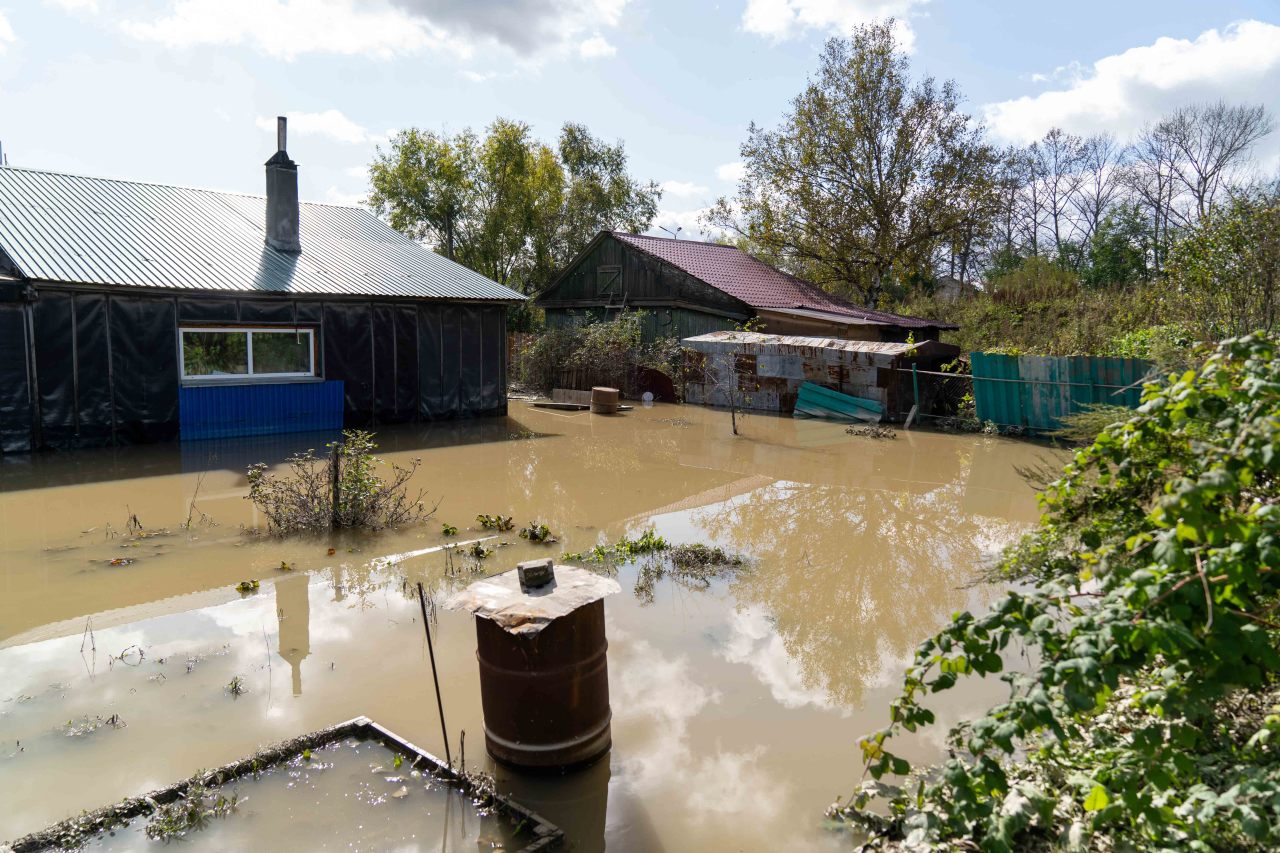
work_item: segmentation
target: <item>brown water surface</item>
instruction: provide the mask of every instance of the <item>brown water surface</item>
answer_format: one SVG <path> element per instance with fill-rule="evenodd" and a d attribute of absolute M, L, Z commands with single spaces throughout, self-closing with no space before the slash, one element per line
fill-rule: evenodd
<path fill-rule="evenodd" d="M 382 456 L 395 462 L 423 461 L 415 480 L 440 505 L 430 523 L 378 535 L 280 540 L 244 532 L 263 523 L 246 500 L 245 466 L 327 441 L 325 436 L 292 436 L 0 459 L 0 791 L 0 840 L 252 753 L 261 745 L 365 714 L 437 754 L 444 754 L 413 582 L 423 579 L 438 599 L 466 580 L 447 576 L 441 521 L 461 528 L 456 540 L 478 537 L 474 517 L 483 511 L 547 523 L 561 541 L 540 547 L 507 532 L 483 571 L 497 571 L 534 556 L 580 550 L 652 527 L 671 542 L 709 542 L 751 557 L 746 570 L 702 587 L 660 580 L 650 602 L 632 594 L 640 566 L 619 567 L 624 594 L 606 600 L 614 748 L 606 761 L 566 777 L 527 776 L 492 766 L 502 788 L 567 830 L 573 851 L 847 849 L 850 839 L 822 827 L 822 808 L 855 785 L 861 772 L 857 737 L 885 723 L 885 709 L 913 647 L 957 609 L 981 606 L 991 591 L 968 585 L 977 570 L 1037 518 L 1034 495 L 1016 471 L 1050 455 L 1041 447 L 999 438 L 899 432 L 895 441 L 850 436 L 838 425 L 753 415 L 734 439 L 725 412 L 659 405 L 612 418 L 529 409 L 515 402 L 509 419 L 381 431 Z M 474 635 L 469 616 L 440 611 L 435 648 L 453 751 L 464 729 L 468 765 L 485 765 Z M 1001 684 L 974 682 L 938 709 L 944 726 L 998 695 Z M 902 746 L 909 757 L 928 761 L 941 755 L 942 727 Z M 235 583 L 260 579 L 260 591 L 242 596 Z M 237 676 L 248 692 L 235 697 L 226 687 Z M 290 846 L 264 828 L 263 845 Z"/>

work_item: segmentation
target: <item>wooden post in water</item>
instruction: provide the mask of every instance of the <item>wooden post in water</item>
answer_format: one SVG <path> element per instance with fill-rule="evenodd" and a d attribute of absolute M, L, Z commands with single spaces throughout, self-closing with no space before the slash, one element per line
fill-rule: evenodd
<path fill-rule="evenodd" d="M 330 463 L 331 491 L 331 529 L 339 528 L 340 516 L 340 454 L 341 442 L 335 442 L 332 448 Z"/>

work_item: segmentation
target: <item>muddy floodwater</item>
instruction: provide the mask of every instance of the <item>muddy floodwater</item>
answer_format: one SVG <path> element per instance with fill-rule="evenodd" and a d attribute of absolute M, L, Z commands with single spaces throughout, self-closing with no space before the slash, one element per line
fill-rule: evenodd
<path fill-rule="evenodd" d="M 1051 458 L 1044 447 L 996 437 L 899 432 L 894 440 L 847 435 L 841 425 L 751 415 L 734 439 L 726 412 L 660 405 L 612 417 L 538 410 L 513 401 L 509 418 L 426 428 L 389 428 L 378 435 L 384 459 L 422 462 L 413 482 L 440 503 L 430 522 L 389 533 L 280 540 L 245 532 L 265 523 L 246 500 L 245 466 L 325 443 L 327 436 L 302 435 L 0 458 L 0 840 L 11 839 L 61 819 L 235 760 L 262 746 L 364 714 L 437 755 L 444 754 L 414 582 L 422 579 L 437 601 L 467 581 L 465 562 L 434 549 L 449 541 L 477 538 L 476 514 L 495 513 L 547 524 L 560 541 L 542 546 L 502 533 L 481 571 L 496 572 L 533 557 L 583 550 L 652 528 L 669 541 L 712 543 L 750 558 L 744 570 L 702 585 L 662 579 L 637 596 L 638 564 L 617 567 L 623 593 L 606 599 L 613 747 L 606 760 L 564 777 L 525 775 L 492 765 L 484 754 L 474 627 L 470 615 L 439 610 L 435 650 L 454 760 L 464 736 L 467 767 L 489 767 L 504 791 L 564 829 L 574 851 L 848 849 L 852 840 L 822 825 L 824 806 L 855 787 L 862 771 L 857 737 L 886 723 L 885 709 L 914 646 L 958 609 L 981 606 L 993 591 L 970 584 L 975 572 L 1037 519 L 1035 496 L 1018 471 Z M 941 757 L 943 726 L 1000 695 L 1000 682 L 968 684 L 938 710 L 942 725 L 902 748 L 919 761 Z M 324 819 L 382 826 L 403 801 L 345 796 L 324 801 Z M 257 846 L 288 849 L 290 821 L 233 819 L 225 833 L 261 826 Z M 440 849 L 438 839 L 397 841 L 397 849 Z M 258 591 L 242 594 L 234 587 L 258 579 Z"/>
<path fill-rule="evenodd" d="M 344 739 L 258 774 L 211 790 L 206 803 L 216 794 L 235 801 L 234 810 L 200 828 L 169 839 L 194 853 L 255 850 L 270 845 L 280 849 L 431 850 L 435 851 L 518 850 L 537 839 L 532 832 L 519 833 L 505 820 L 476 809 L 468 796 L 421 773 L 406 761 L 399 767 L 393 763 L 396 753 L 376 742 Z M 86 844 L 86 850 L 122 853 L 160 846 L 147 836 L 148 818 L 141 817 Z"/>

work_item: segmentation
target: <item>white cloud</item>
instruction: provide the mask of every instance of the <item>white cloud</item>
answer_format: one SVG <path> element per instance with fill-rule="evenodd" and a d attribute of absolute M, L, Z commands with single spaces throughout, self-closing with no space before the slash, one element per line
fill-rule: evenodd
<path fill-rule="evenodd" d="M 158 15 L 139 0 L 122 0 L 132 11 L 121 14 L 123 31 L 134 37 L 180 49 L 198 45 L 245 45 L 275 58 L 290 60 L 312 52 L 387 58 L 426 51 L 444 52 L 462 60 L 497 47 L 525 62 L 535 63 L 549 56 L 567 56 L 574 53 L 587 58 L 609 57 L 617 51 L 601 32 L 618 26 L 629 0 L 489 0 L 480 3 L 469 0 L 167 0 Z M 60 4 L 87 7 L 96 0 L 52 0 Z"/>
<path fill-rule="evenodd" d="M 99 11 L 99 5 L 98 0 L 44 0 L 45 5 L 61 9 L 65 11 L 85 11 L 95 13 Z"/>
<path fill-rule="evenodd" d="M 382 58 L 429 49 L 450 51 L 463 58 L 471 54 L 468 46 L 450 38 L 445 31 L 381 0 L 357 3 L 353 0 L 175 0 L 166 14 L 154 19 L 126 18 L 120 25 L 124 32 L 141 40 L 156 42 L 172 48 L 186 48 L 198 45 L 247 45 L 278 59 L 291 60 L 305 53 L 332 53 L 348 55 L 368 55 Z"/>
<path fill-rule="evenodd" d="M 1193 39 L 1159 38 L 1153 43 L 1099 59 L 1090 66 L 1068 65 L 1042 77 L 1047 80 L 1067 79 L 1058 89 L 984 106 L 985 119 L 995 134 L 1008 141 L 1025 143 L 1037 139 L 1055 125 L 1079 134 L 1109 131 L 1125 139 L 1146 123 L 1177 107 L 1192 102 L 1222 99 L 1232 102 L 1266 103 L 1273 111 L 1280 111 L 1280 26 L 1258 21 L 1245 21 L 1220 29 L 1209 29 Z"/>
<path fill-rule="evenodd" d="M 662 182 L 661 187 L 664 197 L 674 197 L 685 198 L 704 195 L 710 191 L 708 187 L 692 182 L 669 180 Z"/>
<path fill-rule="evenodd" d="M 742 19 L 742 26 L 748 32 L 777 40 L 792 38 L 814 30 L 826 33 L 847 36 L 854 26 L 876 20 L 890 18 L 896 18 L 895 33 L 903 50 L 911 51 L 915 38 L 907 16 L 929 0 L 748 0 Z"/>
<path fill-rule="evenodd" d="M 325 202 L 330 204 L 343 206 L 356 207 L 363 207 L 366 193 L 352 193 L 344 192 L 333 186 L 329 186 L 325 193 Z"/>
<path fill-rule="evenodd" d="M 579 55 L 585 59 L 592 59 L 610 57 L 616 54 L 617 48 L 600 35 L 596 34 L 582 42 L 579 46 Z"/>
<path fill-rule="evenodd" d="M 824 710 L 839 710 L 847 717 L 848 712 L 830 699 L 825 691 L 805 685 L 801 669 L 787 652 L 781 636 L 777 634 L 764 611 L 749 607 L 730 614 L 730 633 L 721 653 L 728 662 L 747 665 L 763 685 L 768 688 L 774 700 L 786 708 L 794 709 L 809 705 Z"/>
<path fill-rule="evenodd" d="M 287 114 L 289 132 L 300 136 L 315 135 L 325 136 L 342 143 L 356 144 L 379 139 L 336 109 L 329 109 L 321 112 L 292 112 Z M 256 126 L 262 130 L 274 134 L 277 124 L 276 117 L 260 116 L 255 119 Z"/>
<path fill-rule="evenodd" d="M 745 175 L 746 169 L 745 163 L 739 161 L 724 164 L 717 167 L 716 172 L 717 177 L 722 181 L 731 182 L 736 184 Z"/>
<path fill-rule="evenodd" d="M 7 45 L 16 43 L 17 39 L 15 34 L 11 26 L 2 11 L 0 11 L 0 54 L 5 52 Z"/>

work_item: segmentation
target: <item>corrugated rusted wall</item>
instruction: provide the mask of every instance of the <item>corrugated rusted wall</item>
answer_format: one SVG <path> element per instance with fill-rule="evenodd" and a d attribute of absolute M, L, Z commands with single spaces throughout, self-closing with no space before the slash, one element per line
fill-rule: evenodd
<path fill-rule="evenodd" d="M 1062 418 L 1090 404 L 1110 404 L 1136 408 L 1140 401 L 1142 382 L 1153 366 L 1151 362 L 1139 359 L 1086 356 L 1059 357 L 1043 356 L 1015 356 L 981 353 L 971 353 L 973 388 L 977 418 L 1007 427 L 1017 427 L 1033 432 L 1051 431 L 1062 427 Z"/>
<path fill-rule="evenodd" d="M 808 381 L 851 395 L 875 400 L 885 406 L 887 416 L 901 410 L 901 381 L 895 368 L 897 357 L 885 354 L 792 345 L 759 345 L 742 341 L 687 341 L 686 345 L 700 354 L 685 388 L 685 400 L 690 403 L 718 406 L 731 405 L 730 392 L 735 387 L 739 394 L 738 407 L 750 410 L 791 413 L 794 409 L 800 385 Z"/>

